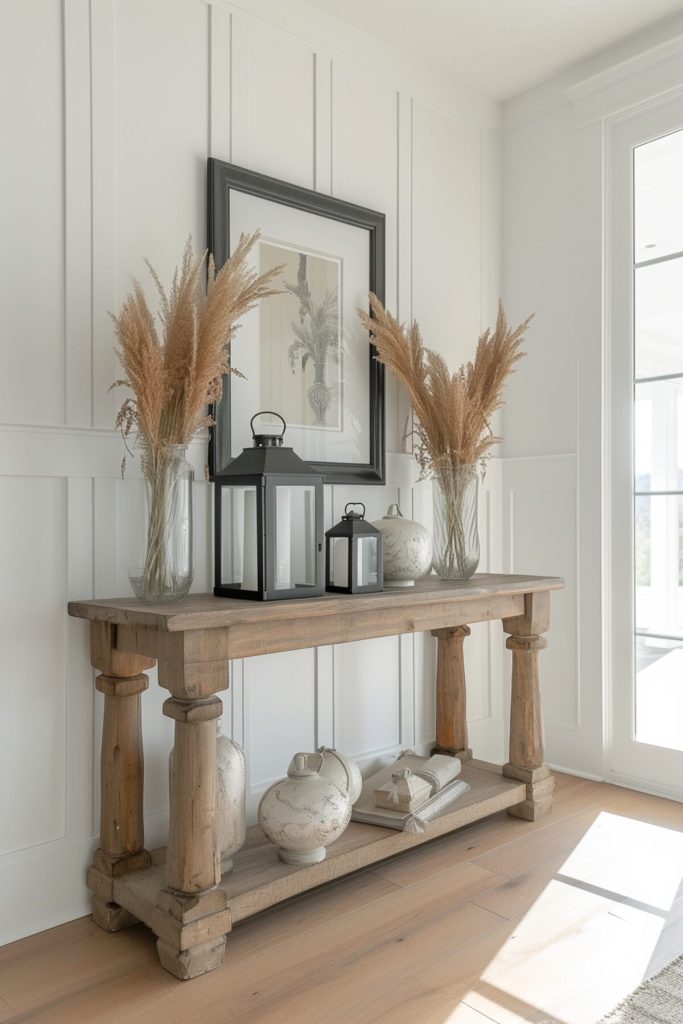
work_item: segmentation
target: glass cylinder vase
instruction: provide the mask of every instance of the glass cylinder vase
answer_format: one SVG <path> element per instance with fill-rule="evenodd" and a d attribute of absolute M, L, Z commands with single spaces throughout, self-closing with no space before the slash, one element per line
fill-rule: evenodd
<path fill-rule="evenodd" d="M 450 465 L 436 470 L 433 481 L 434 514 L 433 519 L 434 571 L 443 580 L 469 579 L 477 569 L 480 553 L 478 530 L 478 474 L 476 465 Z"/>
<path fill-rule="evenodd" d="M 194 471 L 186 457 L 186 445 L 152 446 L 140 444 L 141 467 L 145 486 L 145 507 L 136 523 L 138 540 L 129 562 L 128 573 L 131 585 L 138 599 L 154 602 L 178 600 L 188 593 L 193 577 L 193 487 Z"/>

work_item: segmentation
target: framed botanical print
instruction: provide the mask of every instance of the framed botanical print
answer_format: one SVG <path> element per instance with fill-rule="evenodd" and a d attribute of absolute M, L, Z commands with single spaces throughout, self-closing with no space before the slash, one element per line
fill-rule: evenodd
<path fill-rule="evenodd" d="M 243 233 L 261 232 L 252 254 L 259 273 L 282 266 L 275 283 L 280 293 L 263 301 L 245 317 L 231 345 L 231 360 L 242 376 L 226 375 L 222 400 L 215 408 L 209 455 L 211 472 L 218 472 L 251 443 L 250 418 L 261 410 L 272 410 L 287 421 L 286 442 L 331 483 L 384 483 L 385 459 L 384 369 L 374 357 L 374 348 L 357 317 L 357 308 L 367 308 L 370 289 L 384 301 L 385 217 L 380 213 L 211 158 L 208 163 L 208 247 L 220 269 Z"/>

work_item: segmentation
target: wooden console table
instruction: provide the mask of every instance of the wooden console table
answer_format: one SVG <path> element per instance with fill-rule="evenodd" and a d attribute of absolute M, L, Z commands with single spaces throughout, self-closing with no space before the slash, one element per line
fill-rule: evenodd
<path fill-rule="evenodd" d="M 155 932 L 161 964 L 179 979 L 193 978 L 222 964 L 227 936 L 236 922 L 285 899 L 506 808 L 509 813 L 532 821 L 550 811 L 554 781 L 545 763 L 538 665 L 549 624 L 549 591 L 563 587 L 560 579 L 523 576 L 479 575 L 463 583 L 446 583 L 431 577 L 411 588 L 359 596 L 329 595 L 314 599 L 260 603 L 200 595 L 172 604 L 146 604 L 130 598 L 69 603 L 69 614 L 90 620 L 91 662 L 98 671 L 96 686 L 105 696 L 101 765 L 101 842 L 87 875 L 95 921 L 111 932 L 141 920 Z M 228 660 L 389 635 L 430 630 L 438 638 L 436 750 L 461 757 L 469 792 L 418 835 L 353 822 L 321 863 L 301 868 L 284 864 L 256 826 L 249 830 L 247 842 L 235 859 L 234 868 L 222 880 L 214 826 L 216 791 L 216 720 L 223 711 L 217 693 L 228 687 Z M 463 644 L 471 623 L 501 618 L 513 659 L 509 760 L 502 769 L 469 760 Z M 143 760 L 140 696 L 149 684 L 144 672 L 157 662 L 159 684 L 171 692 L 163 711 L 175 721 L 174 759 L 168 848 L 151 854 L 145 849 L 143 829 Z"/>

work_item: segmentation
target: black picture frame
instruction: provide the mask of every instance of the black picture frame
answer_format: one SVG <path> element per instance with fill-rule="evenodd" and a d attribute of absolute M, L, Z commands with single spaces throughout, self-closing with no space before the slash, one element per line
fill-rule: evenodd
<path fill-rule="evenodd" d="M 213 158 L 208 158 L 208 176 L 207 243 L 218 270 L 230 256 L 230 192 L 237 191 L 367 230 L 369 237 L 369 273 L 368 290 L 374 292 L 384 303 L 385 295 L 385 214 L 375 211 Z M 311 462 L 316 471 L 324 475 L 325 483 L 363 485 L 385 483 L 385 369 L 376 358 L 374 346 L 368 343 L 369 372 L 369 463 Z M 225 375 L 222 400 L 211 409 L 215 424 L 210 431 L 208 463 L 211 477 L 222 470 L 232 458 L 230 408 L 231 376 Z"/>

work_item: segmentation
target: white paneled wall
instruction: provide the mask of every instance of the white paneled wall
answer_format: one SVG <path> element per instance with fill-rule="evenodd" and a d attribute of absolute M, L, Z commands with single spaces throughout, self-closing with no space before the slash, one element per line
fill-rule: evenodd
<path fill-rule="evenodd" d="M 0 122 L 12 135 L 5 138 L 0 171 L 4 256 L 0 278 L 0 335 L 3 339 L 3 367 L 0 376 L 0 404 L 2 419 L 14 423 L 33 423 L 40 409 L 40 423 L 58 424 L 64 421 L 65 399 L 63 386 L 65 336 L 64 206 L 65 113 L 62 98 L 64 59 L 61 44 L 61 0 L 29 0 L 24 5 L 14 4 L 12 12 L 4 8 L 3 21 L 8 14 L 11 31 L 0 32 Z"/>
<path fill-rule="evenodd" d="M 121 439 L 111 430 L 117 397 L 106 390 L 118 374 L 109 311 L 117 309 L 135 274 L 147 284 L 144 256 L 168 279 L 190 232 L 199 246 L 204 242 L 206 157 L 211 155 L 385 211 L 387 219 L 387 303 L 404 318 L 420 318 L 427 340 L 453 363 L 470 355 L 498 294 L 498 144 L 496 107 L 481 98 L 453 96 L 414 61 L 404 82 L 399 71 L 408 61 L 291 1 L 285 31 L 279 6 L 266 0 L 243 0 L 235 5 L 198 0 L 10 0 L 0 8 L 0 93 L 4 145 L 0 173 L 3 213 L 0 330 L 4 345 L 0 392 L 0 588 L 3 612 L 0 640 L 0 943 L 88 912 L 84 873 L 98 830 L 98 769 L 101 697 L 93 692 L 86 625 L 66 617 L 67 599 L 127 594 L 126 560 L 130 490 L 141 485 L 135 460 L 125 483 L 120 479 Z M 283 772 L 294 750 L 336 744 L 368 765 L 404 746 L 428 747 L 434 736 L 434 641 L 422 636 L 393 638 L 235 662 L 221 727 L 245 744 L 249 769 L 249 807 L 252 818 L 262 789 Z M 430 523 L 430 485 L 416 483 L 416 465 L 400 452 L 408 406 L 392 381 L 388 382 L 388 479 L 385 488 L 328 488 L 325 525 L 337 518 L 347 500 L 363 499 L 374 518 L 399 499 L 405 513 Z M 480 755 L 502 760 L 501 636 L 498 625 L 476 628 L 467 646 L 472 737 Z M 167 759 L 173 733 L 160 708 L 164 697 L 153 672 L 143 705 L 147 845 L 163 844 L 167 825 Z M 197 479 L 196 591 L 211 588 L 211 488 L 203 479 L 205 440 L 190 446 Z M 492 463 L 481 493 L 482 568 L 501 568 L 500 467 Z"/>
<path fill-rule="evenodd" d="M 545 728 L 549 760 L 556 765 L 581 770 L 582 760 L 582 715 L 577 643 L 578 629 L 577 578 L 577 514 L 576 459 L 574 455 L 503 459 L 502 466 L 503 518 L 505 542 L 505 570 L 516 573 L 537 572 L 540 566 L 548 566 L 548 574 L 563 577 L 566 588 L 553 594 L 551 602 L 551 629 L 548 648 L 543 652 L 541 663 Z"/>
<path fill-rule="evenodd" d="M 3 755 L 8 758 L 3 791 L 7 805 L 3 808 L 0 853 L 6 853 L 23 846 L 34 846 L 62 839 L 65 833 L 67 736 L 64 691 L 66 644 L 62 603 L 66 576 L 67 542 L 67 487 L 64 478 L 7 477 L 0 479 L 0 504 L 7 519 L 0 588 L 3 611 L 3 628 L 10 643 L 3 643 Z M 25 805 L 27 790 L 31 792 L 30 814 Z"/>
<path fill-rule="evenodd" d="M 457 119 L 425 102 L 415 101 L 413 111 L 413 267 L 429 267 L 434 259 L 436 242 L 440 268 L 439 278 L 435 279 L 428 274 L 415 274 L 413 287 L 414 311 L 431 346 L 450 358 L 466 359 L 471 357 L 471 339 L 481 331 L 482 305 L 486 298 L 482 284 L 483 239 L 482 234 L 482 132 L 479 126 Z M 458 311 L 457 321 L 453 322 L 453 309 Z M 479 184 L 473 193 L 471 183 L 475 181 Z"/>

